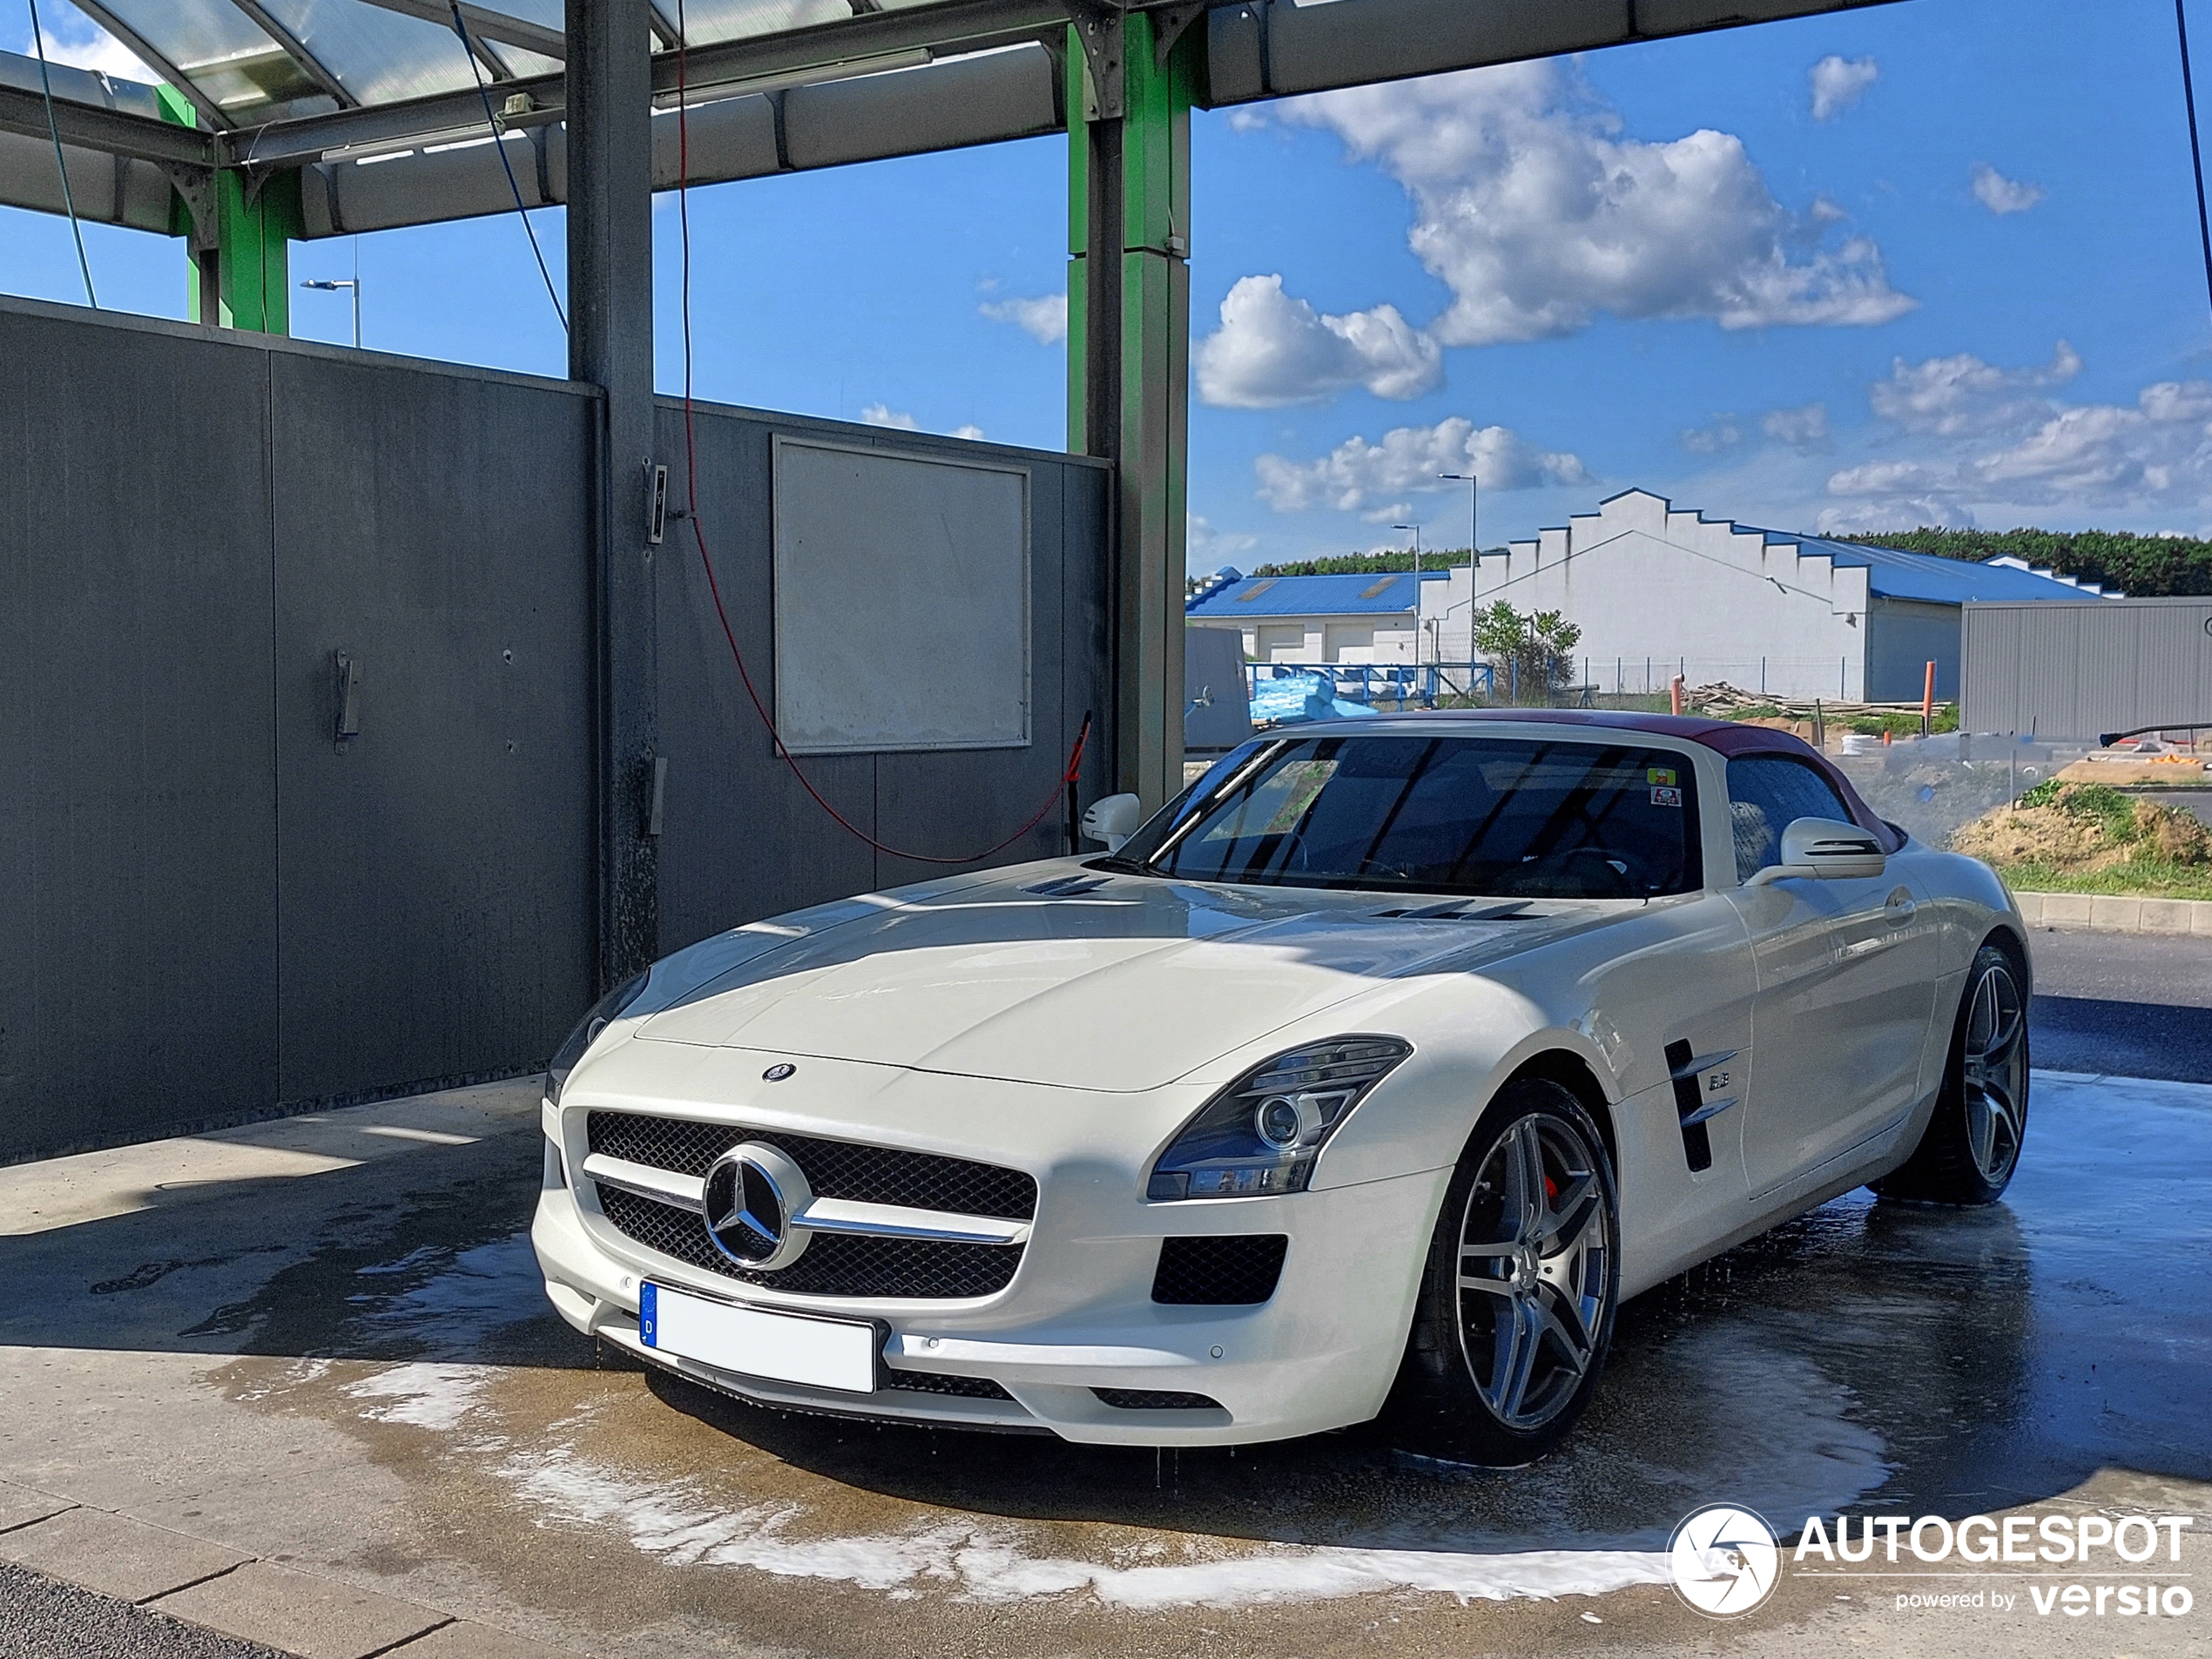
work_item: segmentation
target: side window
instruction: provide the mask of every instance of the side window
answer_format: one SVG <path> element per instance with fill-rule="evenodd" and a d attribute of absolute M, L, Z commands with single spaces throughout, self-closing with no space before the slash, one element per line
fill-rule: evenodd
<path fill-rule="evenodd" d="M 1815 768 L 1801 761 L 1784 756 L 1753 756 L 1731 759 L 1727 767 L 1730 818 L 1739 881 L 1744 880 L 1761 869 L 1778 863 L 1780 835 L 1789 824 L 1798 818 L 1815 817 L 1851 823 L 1854 817 L 1831 782 Z"/>

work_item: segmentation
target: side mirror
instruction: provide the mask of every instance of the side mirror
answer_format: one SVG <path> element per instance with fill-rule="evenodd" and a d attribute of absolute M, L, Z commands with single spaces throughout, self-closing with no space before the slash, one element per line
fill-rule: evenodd
<path fill-rule="evenodd" d="M 1780 839 L 1780 864 L 1759 870 L 1744 884 L 1748 887 L 1764 885 L 1782 879 L 1846 880 L 1878 878 L 1885 872 L 1886 856 L 1872 834 L 1855 824 L 1811 817 L 1791 821 Z"/>
<path fill-rule="evenodd" d="M 1123 793 L 1100 799 L 1084 813 L 1080 828 L 1084 838 L 1104 844 L 1109 853 L 1116 853 L 1143 822 L 1140 799 L 1136 793 Z"/>

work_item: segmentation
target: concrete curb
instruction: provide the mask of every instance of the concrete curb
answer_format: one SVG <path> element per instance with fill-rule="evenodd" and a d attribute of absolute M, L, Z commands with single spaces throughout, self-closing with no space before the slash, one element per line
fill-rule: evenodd
<path fill-rule="evenodd" d="M 2014 894 L 2023 919 L 2032 927 L 2193 937 L 2212 941 L 2212 901 L 2050 893 L 2020 892 Z"/>

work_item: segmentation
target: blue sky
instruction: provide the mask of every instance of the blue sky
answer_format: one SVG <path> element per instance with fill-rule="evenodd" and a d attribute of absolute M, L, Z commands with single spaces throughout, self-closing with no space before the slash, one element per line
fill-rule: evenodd
<path fill-rule="evenodd" d="M 1789 529 L 1905 528 L 1921 523 L 2212 530 L 2212 337 L 2170 9 L 2162 0 L 1908 0 L 1902 4 L 1194 118 L 1192 567 L 1400 544 L 1393 523 L 1423 522 L 1431 543 L 1465 543 L 1467 496 L 1433 474 L 1480 471 L 1485 544 L 1521 536 L 1637 484 L 1713 515 Z M 717 187 L 692 196 L 697 386 L 708 398 L 1057 448 L 1063 440 L 1064 142 L 1049 140 Z M 295 246 L 293 277 L 363 275 L 369 347 L 558 374 L 565 349 L 519 227 L 509 217 Z M 104 304 L 177 316 L 185 292 L 180 244 L 88 226 L 88 251 Z M 0 290 L 70 301 L 82 296 L 64 221 L 0 209 Z M 678 384 L 674 203 L 656 212 L 663 385 Z M 127 70 L 62 0 L 44 0 L 64 57 Z M 294 293 L 294 333 L 342 341 L 351 327 L 344 295 Z M 536 215 L 557 278 L 560 215 Z M 28 19 L 0 27 L 0 45 L 28 46 Z M 2191 17 L 2212 47 L 2212 5 Z"/>

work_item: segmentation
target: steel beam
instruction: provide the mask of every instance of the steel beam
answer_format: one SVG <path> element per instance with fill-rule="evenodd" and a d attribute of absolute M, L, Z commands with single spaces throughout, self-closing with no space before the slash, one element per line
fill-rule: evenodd
<path fill-rule="evenodd" d="M 1193 34 L 1163 43 L 1152 17 L 1135 12 L 1098 19 L 1109 33 L 1082 37 L 1094 19 L 1078 19 L 1067 57 L 1070 144 L 1069 448 L 1116 462 L 1115 658 L 1117 789 L 1137 792 L 1150 811 L 1180 790 L 1184 739 L 1184 622 L 1189 341 L 1190 114 L 1203 71 L 1203 37 Z"/>
<path fill-rule="evenodd" d="M 694 48 L 690 54 L 689 81 L 695 94 L 758 79 L 840 69 L 859 61 L 923 49 L 964 52 L 1023 40 L 1062 39 L 1069 10 L 1060 0 L 941 0 L 937 4 L 862 15 L 806 29 Z M 228 141 L 228 160 L 295 165 L 333 151 L 399 143 L 482 127 L 482 101 L 474 90 L 269 124 Z M 567 97 L 563 75 L 547 75 L 502 83 L 501 94 L 527 93 L 537 111 L 559 111 Z M 650 96 L 667 96 L 676 90 L 677 65 L 672 54 L 651 60 Z"/>
<path fill-rule="evenodd" d="M 142 116 L 56 97 L 53 105 L 54 119 L 63 145 L 137 159 L 202 169 L 211 169 L 217 158 L 213 136 Z M 49 137 L 45 101 L 39 94 L 0 84 L 0 130 L 44 139 Z"/>
<path fill-rule="evenodd" d="M 593 0 L 568 7 L 566 40 L 570 374 L 604 393 L 594 494 L 597 597 L 598 969 L 604 987 L 621 981 L 658 955 L 657 842 L 647 833 L 658 730 L 653 548 L 647 542 L 645 476 L 654 438 L 651 73 L 649 0 Z"/>

